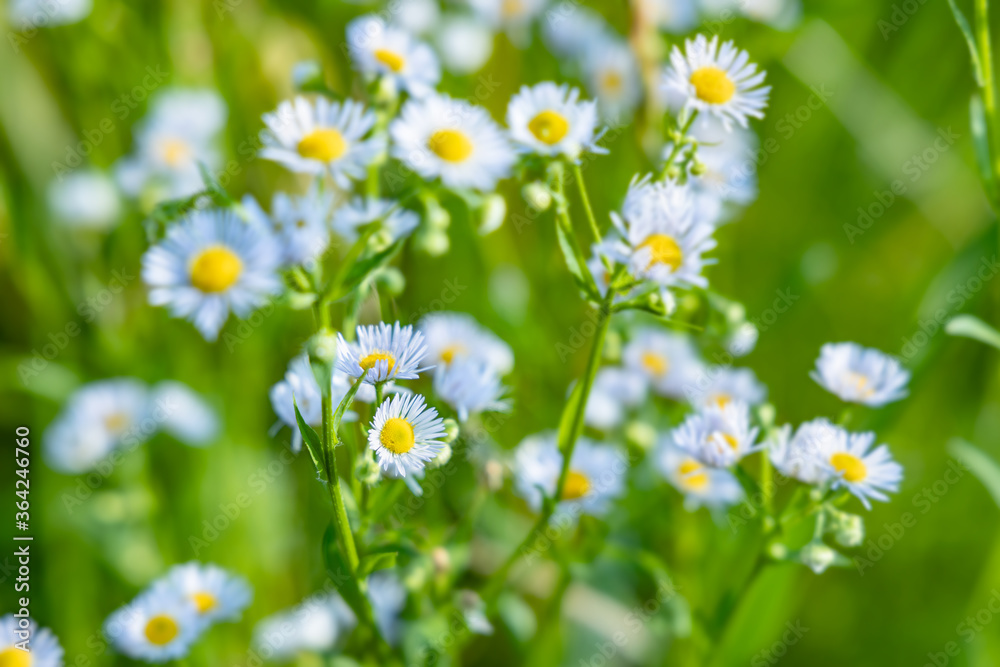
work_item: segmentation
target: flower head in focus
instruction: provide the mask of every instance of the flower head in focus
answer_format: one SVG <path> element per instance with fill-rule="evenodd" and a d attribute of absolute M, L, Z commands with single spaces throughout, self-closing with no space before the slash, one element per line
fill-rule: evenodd
<path fill-rule="evenodd" d="M 357 342 L 348 342 L 339 334 L 337 367 L 350 378 L 365 377 L 365 382 L 372 384 L 394 379 L 413 379 L 428 368 L 419 366 L 427 353 L 423 335 L 410 325 L 403 327 L 397 322 L 392 326 L 382 323 L 370 326 L 358 326 L 357 331 Z"/>
<path fill-rule="evenodd" d="M 440 440 L 445 434 L 443 419 L 439 417 L 436 410 L 426 406 L 424 398 L 417 393 L 406 396 L 397 395 L 385 400 L 377 409 L 368 433 L 369 446 L 375 453 L 382 468 L 387 470 L 393 467 L 400 476 L 422 471 L 426 462 L 436 457 L 445 444 Z"/>

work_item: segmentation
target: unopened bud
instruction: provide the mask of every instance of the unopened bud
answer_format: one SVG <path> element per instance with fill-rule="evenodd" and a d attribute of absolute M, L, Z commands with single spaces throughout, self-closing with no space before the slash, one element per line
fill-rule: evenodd
<path fill-rule="evenodd" d="M 448 444 L 444 444 L 442 448 L 435 457 L 427 462 L 427 467 L 430 469 L 434 469 L 439 468 L 447 464 L 451 457 L 453 452 L 452 447 Z"/>
<path fill-rule="evenodd" d="M 381 474 L 380 468 L 377 462 L 366 456 L 359 459 L 355 467 L 355 477 L 364 484 L 371 486 L 375 484 L 379 481 Z"/>
<path fill-rule="evenodd" d="M 404 291 L 406 284 L 406 279 L 403 273 L 396 267 L 384 267 L 376 276 L 376 283 L 386 293 L 391 296 L 399 296 Z"/>
<path fill-rule="evenodd" d="M 650 424 L 640 421 L 632 421 L 626 425 L 625 431 L 625 435 L 627 443 L 636 447 L 641 450 L 646 451 L 650 449 L 655 443 L 656 439 L 656 431 Z"/>
<path fill-rule="evenodd" d="M 450 241 L 448 236 L 444 231 L 430 229 L 421 234 L 417 239 L 418 248 L 430 256 L 435 257 L 446 254 L 450 248 Z"/>
<path fill-rule="evenodd" d="M 451 418 L 448 418 L 443 421 L 443 425 L 445 432 L 444 442 L 449 443 L 450 444 L 456 440 L 460 431 L 460 427 L 457 421 Z"/>
<path fill-rule="evenodd" d="M 484 201 L 481 212 L 482 216 L 478 231 L 481 236 L 487 235 L 498 229 L 502 225 L 507 213 L 507 207 L 505 199 L 499 194 L 494 193 L 487 196 Z"/>
<path fill-rule="evenodd" d="M 692 175 L 697 176 L 701 176 L 708 170 L 705 164 L 697 160 L 695 160 L 690 169 Z"/>
<path fill-rule="evenodd" d="M 821 542 L 812 542 L 803 547 L 800 553 L 801 562 L 811 569 L 817 574 L 822 574 L 836 560 L 837 552 Z"/>
<path fill-rule="evenodd" d="M 337 354 L 337 338 L 329 329 L 324 329 L 310 338 L 307 345 L 307 350 L 310 358 L 325 364 L 331 364 L 335 361 Z"/>
<path fill-rule="evenodd" d="M 525 185 L 522 189 L 522 196 L 529 205 L 540 211 L 545 211 L 551 206 L 553 198 L 551 192 L 547 186 L 538 181 L 534 181 Z"/>

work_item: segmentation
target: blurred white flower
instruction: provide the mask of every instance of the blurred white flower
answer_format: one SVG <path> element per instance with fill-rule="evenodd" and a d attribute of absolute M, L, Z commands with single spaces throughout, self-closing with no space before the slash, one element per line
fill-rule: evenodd
<path fill-rule="evenodd" d="M 456 360 L 439 368 L 434 375 L 434 389 L 436 394 L 456 411 L 460 422 L 466 422 L 470 415 L 486 411 L 505 412 L 510 410 L 510 401 L 502 399 L 507 390 L 501 382 L 495 370 L 487 363 L 481 360 L 465 358 Z"/>
<path fill-rule="evenodd" d="M 743 498 L 743 490 L 738 480 L 730 471 L 705 465 L 677 446 L 669 434 L 659 440 L 655 454 L 654 463 L 667 480 L 685 496 L 685 506 L 690 510 L 694 510 L 702 506 L 706 506 L 713 510 L 724 509 L 737 503 Z"/>
<path fill-rule="evenodd" d="M 116 226 L 120 220 L 121 203 L 118 191 L 112 179 L 101 171 L 94 169 L 86 169 L 73 172 L 49 184 L 48 197 L 49 206 L 55 218 L 68 227 L 83 229 L 106 230 Z"/>
<path fill-rule="evenodd" d="M 810 377 L 827 390 L 845 401 L 877 407 L 906 397 L 910 373 L 904 369 L 898 359 L 873 348 L 865 348 L 855 343 L 840 343 L 829 343 L 822 346 L 815 370 L 810 373 Z"/>
<path fill-rule="evenodd" d="M 353 243 L 358 239 L 360 227 L 379 221 L 379 229 L 372 236 L 382 244 L 387 246 L 409 235 L 419 226 L 420 218 L 416 212 L 403 207 L 396 201 L 372 197 L 356 197 L 337 208 L 333 216 L 332 224 L 334 231 L 349 243 Z"/>
<path fill-rule="evenodd" d="M 354 614 L 338 593 L 334 592 L 314 595 L 295 607 L 270 616 L 260 621 L 255 628 L 253 643 L 258 652 L 267 653 L 273 660 L 282 661 L 292 660 L 301 652 L 326 653 L 353 629 L 357 622 Z"/>
<path fill-rule="evenodd" d="M 351 21 L 347 28 L 347 42 L 354 68 L 370 78 L 380 77 L 391 82 L 399 90 L 404 90 L 414 97 L 422 97 L 432 93 L 440 78 L 440 68 L 435 54 L 429 46 L 417 40 L 406 30 L 385 23 L 381 18 L 368 14 Z"/>
<path fill-rule="evenodd" d="M 164 429 L 180 441 L 192 446 L 203 446 L 211 443 L 219 434 L 220 426 L 218 417 L 214 409 L 200 396 L 183 383 L 175 381 L 162 381 L 153 388 L 153 402 L 164 414 L 162 424 Z"/>
<path fill-rule="evenodd" d="M 737 463 L 744 457 L 767 447 L 762 443 L 755 443 L 759 429 L 750 425 L 749 409 L 745 403 L 734 401 L 721 406 L 717 404 L 709 405 L 700 412 L 689 415 L 672 433 L 674 444 L 688 455 L 707 465 L 720 468 L 727 468 Z"/>
<path fill-rule="evenodd" d="M 436 31 L 435 43 L 445 68 L 456 75 L 464 75 L 479 71 L 492 56 L 494 45 L 494 36 L 492 30 L 479 19 L 471 16 L 459 15 L 447 15 L 442 21 Z"/>
<path fill-rule="evenodd" d="M 223 621 L 238 621 L 252 600 L 253 594 L 252 589 L 245 579 L 215 565 L 190 562 L 172 568 L 164 577 L 153 584 L 151 589 L 161 592 L 165 595 L 176 593 L 192 601 L 200 618 L 205 622 L 212 623 Z"/>
<path fill-rule="evenodd" d="M 15 667 L 62 667 L 64 651 L 55 635 L 48 628 L 39 628 L 33 621 L 29 619 L 27 628 L 30 652 L 23 651 L 18 645 L 24 646 L 25 636 L 20 634 L 26 630 L 20 626 L 20 620 L 12 614 L 7 614 L 0 618 L 0 665 Z"/>
<path fill-rule="evenodd" d="M 563 490 L 557 512 L 578 513 L 600 516 L 608 512 L 613 501 L 624 493 L 625 477 L 628 467 L 627 458 L 613 446 L 596 443 L 581 437 L 576 443 Z M 542 508 L 543 494 L 549 497 L 555 494 L 563 458 L 558 448 L 555 433 L 547 432 L 526 437 L 515 450 L 512 468 L 517 493 L 537 512 Z"/>
<path fill-rule="evenodd" d="M 623 364 L 628 368 L 645 376 L 656 394 L 679 400 L 684 399 L 703 372 L 703 365 L 690 339 L 680 334 L 649 327 L 641 327 L 634 331 L 632 338 L 623 351 Z"/>
<path fill-rule="evenodd" d="M 181 659 L 187 655 L 192 645 L 199 637 L 208 624 L 199 614 L 195 602 L 178 591 L 154 587 L 140 594 L 132 602 L 112 613 L 104 623 L 104 633 L 119 652 L 130 658 L 147 662 L 158 663 Z"/>
<path fill-rule="evenodd" d="M 579 90 L 565 85 L 560 86 L 552 82 L 542 82 L 532 87 L 524 86 L 509 102 L 506 120 L 512 138 L 522 150 L 545 156 L 563 155 L 575 161 L 583 151 L 606 154 L 607 150 L 596 145 L 599 135 L 597 125 L 597 109 L 594 101 L 579 101 Z"/>
<path fill-rule="evenodd" d="M 479 324 L 470 314 L 454 312 L 435 312 L 426 316 L 419 322 L 418 327 L 426 340 L 427 348 L 426 358 L 428 363 L 436 364 L 439 370 L 456 360 L 469 359 L 483 362 L 491 368 L 499 375 L 505 375 L 513 369 L 514 361 L 513 353 L 509 345 L 488 329 Z"/>
<path fill-rule="evenodd" d="M 241 203 L 250 221 L 273 236 L 280 246 L 282 266 L 307 265 L 314 261 L 326 250 L 330 240 L 329 224 L 333 199 L 332 193 L 322 193 L 316 188 L 311 188 L 304 196 L 290 196 L 281 192 L 274 193 L 269 216 L 251 194 L 245 195 Z"/>
<path fill-rule="evenodd" d="M 725 366 L 709 366 L 704 369 L 703 379 L 689 391 L 689 401 L 698 408 L 714 406 L 723 407 L 734 401 L 741 402 L 753 407 L 767 398 L 767 389 L 757 378 L 753 371 L 747 368 L 736 368 Z"/>
<path fill-rule="evenodd" d="M 632 115 L 642 96 L 642 86 L 637 63 L 634 55 L 627 43 L 617 36 L 609 37 L 605 36 L 588 47 L 583 58 L 583 70 L 588 89 L 597 99 L 601 118 L 612 127 L 629 124 Z"/>
<path fill-rule="evenodd" d="M 92 10 L 92 0 L 11 0 L 8 10 L 8 14 L 11 23 L 16 29 L 24 31 L 41 28 L 70 24 L 78 22 L 89 16 Z"/>
<path fill-rule="evenodd" d="M 587 403 L 584 420 L 587 425 L 600 430 L 608 430 L 617 426 L 624 420 L 627 410 L 642 403 L 647 396 L 648 386 L 646 378 L 641 374 L 631 369 L 622 367 L 602 367 L 597 374 Z"/>
<path fill-rule="evenodd" d="M 367 591 L 375 621 L 382 635 L 388 644 L 395 646 L 401 638 L 401 621 L 400 616 L 405 606 L 407 594 L 405 587 L 394 572 L 382 570 L 371 574 L 367 580 Z"/>

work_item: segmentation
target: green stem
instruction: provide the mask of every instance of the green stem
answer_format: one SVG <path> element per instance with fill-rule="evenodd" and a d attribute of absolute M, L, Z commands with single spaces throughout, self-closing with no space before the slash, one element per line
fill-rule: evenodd
<path fill-rule="evenodd" d="M 594 238 L 595 243 L 600 243 L 602 238 L 590 201 L 585 182 L 584 182 L 582 170 L 579 163 L 573 161 L 573 172 L 589 225 Z"/>
<path fill-rule="evenodd" d="M 665 178 L 668 171 L 676 158 L 687 143 L 687 134 L 698 114 L 698 110 L 694 110 L 680 129 L 679 135 L 673 143 L 672 151 L 667 157 L 659 178 Z"/>
<path fill-rule="evenodd" d="M 990 171 L 993 181 L 993 192 L 1000 190 L 1000 133 L 997 126 L 997 104 L 996 85 L 993 68 L 991 39 L 989 29 L 988 0 L 974 0 L 974 14 L 976 38 L 983 78 L 983 103 L 988 145 L 990 154 Z M 1000 217 L 998 217 L 998 249 L 1000 249 Z"/>
<path fill-rule="evenodd" d="M 356 578 L 359 562 L 353 534 L 350 525 L 340 486 L 340 480 L 336 470 L 336 448 L 338 441 L 334 421 L 332 399 L 327 389 L 322 399 L 322 421 L 324 453 L 326 460 L 329 493 L 334 506 L 334 523 L 343 548 L 352 577 Z"/>
<path fill-rule="evenodd" d="M 564 409 L 564 417 L 559 420 L 561 424 L 564 420 L 566 410 L 570 410 L 571 423 L 563 442 L 558 443 L 562 454 L 562 463 L 553 498 L 544 504 L 543 509 L 536 523 L 499 569 L 495 571 L 483 589 L 483 599 L 490 605 L 504 585 L 510 570 L 518 561 L 538 533 L 545 529 L 562 494 L 570 469 L 570 464 L 577 440 L 583 428 L 583 419 L 588 399 L 597 371 L 610 321 L 611 305 L 616 292 L 610 288 L 599 311 L 597 327 L 584 374 L 578 389 L 573 391 Z"/>
<path fill-rule="evenodd" d="M 565 189 L 565 173 L 564 166 L 560 161 L 552 164 L 554 171 L 554 181 L 556 197 L 556 222 L 562 229 L 581 272 L 581 279 L 586 281 L 587 288 L 596 300 L 599 291 L 587 266 L 586 256 L 581 248 L 573 227 L 569 212 Z"/>

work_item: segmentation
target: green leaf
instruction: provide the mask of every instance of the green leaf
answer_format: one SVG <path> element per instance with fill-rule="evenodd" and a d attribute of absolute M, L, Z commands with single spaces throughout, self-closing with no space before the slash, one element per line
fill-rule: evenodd
<path fill-rule="evenodd" d="M 359 618 L 365 618 L 367 614 L 367 601 L 359 587 L 356 579 L 351 576 L 349 567 L 341 552 L 337 537 L 337 532 L 332 523 L 326 529 L 323 539 L 323 556 L 327 569 L 327 573 L 341 595 Z"/>
<path fill-rule="evenodd" d="M 970 101 L 970 127 L 973 138 L 973 144 L 979 176 L 989 198 L 992 203 L 997 201 L 996 183 L 992 169 L 990 155 L 991 151 L 985 112 L 980 96 L 974 94 Z"/>
<path fill-rule="evenodd" d="M 955 438 L 950 441 L 948 445 L 949 452 L 969 469 L 980 481 L 991 495 L 996 503 L 1000 507 L 1000 467 L 994 459 L 973 445 L 959 438 Z"/>
<path fill-rule="evenodd" d="M 585 261 L 571 236 L 573 231 L 567 229 L 567 225 L 557 220 L 556 229 L 559 246 L 567 266 L 579 289 L 587 295 L 592 300 L 599 301 L 600 297 L 587 268 Z"/>
<path fill-rule="evenodd" d="M 326 459 L 323 455 L 322 445 L 319 437 L 315 430 L 305 422 L 297 406 L 297 402 L 293 394 L 293 405 L 297 424 L 307 449 L 318 472 L 322 475 L 326 467 L 322 462 Z"/>
<path fill-rule="evenodd" d="M 354 263 L 347 272 L 340 288 L 340 296 L 350 292 L 370 276 L 375 271 L 389 262 L 392 258 L 402 247 L 404 240 L 400 239 L 387 248 L 367 258 Z"/>
<path fill-rule="evenodd" d="M 985 80 L 974 34 L 966 18 L 954 0 L 947 0 L 953 14 L 955 21 L 963 35 L 969 49 L 973 72 L 974 77 L 978 86 L 983 89 Z"/>
<path fill-rule="evenodd" d="M 367 555 L 361 559 L 359 567 L 358 576 L 363 578 L 376 571 L 395 567 L 398 555 L 397 551 L 373 553 Z"/>
<path fill-rule="evenodd" d="M 970 338 L 991 346 L 1000 350 L 1000 332 L 973 315 L 964 314 L 951 319 L 945 326 L 945 330 L 949 335 Z"/>

